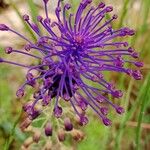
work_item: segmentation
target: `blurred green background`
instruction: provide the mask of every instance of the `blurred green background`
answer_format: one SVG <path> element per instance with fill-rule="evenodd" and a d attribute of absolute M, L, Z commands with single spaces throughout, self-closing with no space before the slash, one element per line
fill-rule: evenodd
<path fill-rule="evenodd" d="M 114 28 L 118 28 L 122 26 L 127 26 L 136 30 L 136 35 L 128 39 L 128 41 L 136 50 L 140 52 L 141 60 L 143 60 L 145 65 L 142 69 L 144 77 L 143 81 L 135 81 L 129 78 L 125 75 L 119 74 L 121 75 L 115 74 L 107 75 L 108 81 L 115 81 L 120 89 L 124 90 L 124 96 L 119 102 L 126 110 L 125 115 L 119 116 L 112 112 L 111 117 L 114 124 L 110 127 L 105 127 L 95 115 L 89 111 L 90 117 L 90 123 L 82 129 L 85 133 L 85 137 L 83 141 L 75 143 L 75 140 L 71 146 L 70 144 L 69 150 L 143 150 L 150 150 L 150 71 L 150 4 L 150 0 L 103 0 L 106 4 L 114 6 L 114 11 L 119 17 L 117 21 L 113 23 Z M 15 96 L 15 92 L 24 79 L 25 70 L 19 68 L 6 65 L 0 65 L 0 149 L 12 149 L 19 150 L 22 143 L 26 138 L 28 136 L 19 129 L 19 124 L 22 116 L 21 103 Z M 38 13 L 43 13 L 43 6 L 41 2 L 43 0 L 22 0 L 6 1 L 7 5 L 1 0 L 0 3 L 0 22 L 8 24 L 20 31 L 31 37 L 31 39 L 35 40 L 35 36 L 23 22 L 20 16 L 25 13 L 30 13 L 34 22 Z M 9 57 L 4 54 L 3 47 L 10 45 L 20 47 L 25 43 L 13 35 L 6 33 L 0 33 L 0 57 Z M 73 5 L 73 12 L 79 4 L 80 0 L 69 0 Z M 49 8 L 54 11 L 54 4 L 55 0 L 50 0 Z M 99 0 L 94 0 L 95 5 L 101 1 Z M 20 59 L 16 55 L 12 59 Z"/>

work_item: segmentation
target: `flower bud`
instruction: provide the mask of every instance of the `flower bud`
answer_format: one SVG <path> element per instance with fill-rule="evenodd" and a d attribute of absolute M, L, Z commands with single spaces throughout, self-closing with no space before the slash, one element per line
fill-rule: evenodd
<path fill-rule="evenodd" d="M 139 58 L 139 54 L 140 53 L 134 52 L 131 54 L 133 58 Z"/>
<path fill-rule="evenodd" d="M 55 117 L 60 118 L 62 114 L 62 108 L 58 106 L 54 108 L 54 113 Z"/>
<path fill-rule="evenodd" d="M 0 59 L 0 63 L 4 62 L 4 61 L 1 57 Z"/>
<path fill-rule="evenodd" d="M 139 67 L 143 67 L 144 66 L 143 62 L 135 62 L 135 64 L 134 62 L 135 66 Z"/>
<path fill-rule="evenodd" d="M 23 145 L 26 149 L 27 148 L 33 143 L 33 141 L 32 137 L 30 137 L 26 139 Z"/>
<path fill-rule="evenodd" d="M 50 123 L 48 121 L 45 126 L 45 135 L 48 136 L 52 136 L 52 127 Z"/>
<path fill-rule="evenodd" d="M 132 72 L 132 76 L 137 80 L 140 80 L 144 77 L 143 76 L 139 70 L 136 70 Z"/>
<path fill-rule="evenodd" d="M 111 120 L 110 120 L 107 118 L 103 118 L 102 120 L 104 124 L 104 125 L 109 126 L 112 124 Z"/>
<path fill-rule="evenodd" d="M 43 19 L 43 17 L 41 16 L 37 16 L 37 21 L 41 22 Z"/>
<path fill-rule="evenodd" d="M 58 138 L 60 142 L 66 141 L 65 140 L 65 134 L 64 130 L 59 130 L 58 133 Z"/>
<path fill-rule="evenodd" d="M 32 81 L 34 77 L 32 73 L 27 73 L 26 77 L 27 81 Z"/>
<path fill-rule="evenodd" d="M 12 53 L 13 50 L 12 47 L 6 47 L 5 49 L 5 53 L 8 54 Z"/>
<path fill-rule="evenodd" d="M 43 0 L 44 3 L 48 3 L 49 0 Z"/>
<path fill-rule="evenodd" d="M 84 139 L 84 135 L 83 132 L 82 132 L 78 130 L 73 130 L 71 133 L 72 136 L 75 141 L 80 141 Z"/>
<path fill-rule="evenodd" d="M 116 112 L 119 114 L 123 114 L 124 113 L 124 109 L 121 107 L 116 107 Z"/>
<path fill-rule="evenodd" d="M 23 18 L 25 21 L 29 21 L 29 17 L 26 13 L 24 16 L 23 14 Z"/>
<path fill-rule="evenodd" d="M 36 119 L 40 114 L 40 111 L 38 110 L 34 110 L 30 113 L 32 114 L 29 114 L 29 118 L 32 120 Z"/>
<path fill-rule="evenodd" d="M 0 30 L 3 31 L 8 31 L 9 29 L 9 27 L 4 24 L 0 24 Z"/>
<path fill-rule="evenodd" d="M 106 12 L 110 12 L 113 11 L 113 7 L 111 6 L 107 6 L 106 8 Z"/>
<path fill-rule="evenodd" d="M 31 45 L 30 44 L 26 44 L 24 47 L 24 48 L 28 53 L 31 49 Z"/>
<path fill-rule="evenodd" d="M 43 98 L 42 104 L 43 106 L 47 106 L 49 103 L 51 99 L 52 98 L 48 95 L 45 95 Z"/>
<path fill-rule="evenodd" d="M 33 121 L 28 118 L 27 118 L 21 123 L 20 127 L 23 132 L 27 127 L 28 129 L 28 127 L 32 122 Z"/>
<path fill-rule="evenodd" d="M 123 94 L 121 90 L 116 90 L 112 92 L 112 96 L 116 98 L 119 98 L 123 96 Z"/>
<path fill-rule="evenodd" d="M 19 98 L 22 98 L 24 95 L 24 89 L 20 88 L 22 89 L 20 89 L 16 92 L 16 96 Z"/>
<path fill-rule="evenodd" d="M 65 130 L 67 131 L 71 131 L 73 128 L 73 126 L 71 122 L 70 118 L 65 118 L 64 122 Z"/>
<path fill-rule="evenodd" d="M 101 107 L 100 110 L 103 115 L 107 115 L 108 113 L 108 108 L 106 107 Z"/>
<path fill-rule="evenodd" d="M 101 2 L 100 3 L 98 6 L 98 8 L 104 8 L 105 7 L 105 3 Z"/>
<path fill-rule="evenodd" d="M 41 136 L 41 132 L 37 130 L 36 132 L 35 130 L 34 136 L 33 134 L 33 138 L 32 136 L 34 142 L 37 143 L 39 142 Z"/>
<path fill-rule="evenodd" d="M 133 51 L 134 53 L 134 49 L 131 47 L 129 47 L 128 50 L 128 52 L 132 53 Z"/>
<path fill-rule="evenodd" d="M 88 122 L 88 118 L 87 117 L 82 115 L 81 117 L 80 115 L 80 125 L 83 126 L 87 124 Z"/>

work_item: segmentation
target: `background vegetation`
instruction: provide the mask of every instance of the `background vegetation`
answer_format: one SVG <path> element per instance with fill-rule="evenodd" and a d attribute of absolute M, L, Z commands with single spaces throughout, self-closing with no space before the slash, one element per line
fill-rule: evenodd
<path fill-rule="evenodd" d="M 69 149 L 86 150 L 106 150 L 104 149 L 112 150 L 110 149 L 119 150 L 128 150 L 132 149 L 139 150 L 150 150 L 150 71 L 150 23 L 150 0 L 104 0 L 106 4 L 110 4 L 114 6 L 114 11 L 119 15 L 118 21 L 113 24 L 115 28 L 123 26 L 127 26 L 136 30 L 137 31 L 135 36 L 129 39 L 129 43 L 134 46 L 135 49 L 140 52 L 141 56 L 141 60 L 143 60 L 145 65 L 142 71 L 145 78 L 141 81 L 135 81 L 122 74 L 115 74 L 107 75 L 108 80 L 112 80 L 117 83 L 118 87 L 124 91 L 124 96 L 119 102 L 125 108 L 126 112 L 123 116 L 118 116 L 112 113 L 111 116 L 113 123 L 112 127 L 105 127 L 93 113 L 89 111 L 90 117 L 90 123 L 86 127 L 81 130 L 85 130 L 85 136 L 84 140 L 78 143 L 74 142 L 73 146 Z M 0 149 L 12 149 L 19 150 L 22 143 L 26 139 L 27 135 L 20 130 L 19 126 L 22 116 L 21 103 L 15 96 L 15 92 L 24 79 L 24 70 L 20 70 L 19 68 L 6 65 L 0 65 Z M 23 30 L 25 34 L 28 34 L 34 41 L 35 39 L 33 34 L 29 29 L 22 21 L 20 17 L 22 13 L 30 12 L 33 20 L 35 20 L 35 16 L 40 12 L 42 12 L 42 6 L 40 2 L 42 0 L 18 0 L 16 1 L 8 1 L 6 5 L 0 1 L 1 8 L 0 9 L 0 22 L 3 22 L 11 24 L 14 27 L 18 29 L 18 31 Z M 22 46 L 24 43 L 12 35 L 0 33 L 0 57 L 7 57 L 3 51 L 3 47 L 9 45 L 7 44 Z M 73 5 L 74 11 L 77 6 L 80 0 L 69 0 Z M 51 4 L 53 0 L 50 0 L 50 8 L 54 9 Z M 95 5 L 101 0 L 94 0 Z M 19 59 L 16 55 L 13 59 Z M 14 40 L 10 41 L 12 37 Z"/>

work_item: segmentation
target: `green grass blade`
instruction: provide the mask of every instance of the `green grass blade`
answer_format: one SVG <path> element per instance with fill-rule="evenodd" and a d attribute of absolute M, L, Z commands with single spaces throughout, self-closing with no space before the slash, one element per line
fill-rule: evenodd
<path fill-rule="evenodd" d="M 36 41 L 36 37 L 33 32 L 30 28 L 24 21 L 22 17 L 22 15 L 19 10 L 17 6 L 18 5 L 16 5 L 11 1 L 13 0 L 10 0 L 11 6 L 12 6 L 14 10 L 17 14 L 21 21 L 24 26 L 25 29 L 30 35 L 33 40 Z"/>
<path fill-rule="evenodd" d="M 149 87 L 150 83 L 150 75 L 148 75 L 148 79 L 147 84 L 144 90 L 144 94 L 142 98 L 141 105 L 140 104 L 141 107 L 138 119 L 138 125 L 136 129 L 136 150 L 139 150 L 140 148 L 140 144 L 141 130 L 141 125 L 144 114 L 144 113 L 146 106 L 147 101 L 149 101 L 150 99 L 150 94 L 149 96 L 150 90 L 150 85 Z"/>
<path fill-rule="evenodd" d="M 122 9 L 122 11 L 119 23 L 118 27 L 120 27 L 118 28 L 122 27 L 124 19 L 128 11 L 128 8 L 127 8 L 130 1 L 131 0 L 125 0 L 124 5 Z"/>
<path fill-rule="evenodd" d="M 125 131 L 126 123 L 131 117 L 132 119 L 133 114 L 135 111 L 140 102 L 141 99 L 143 95 L 143 91 L 144 91 L 149 77 L 147 75 L 147 77 L 142 85 L 135 101 L 134 106 L 135 107 L 133 107 L 127 112 L 126 113 L 126 114 L 122 120 L 120 127 L 120 129 L 118 131 L 115 141 L 115 149 L 116 149 L 118 148 L 119 150 L 119 145 L 121 145 L 121 141 L 124 131 Z"/>
<path fill-rule="evenodd" d="M 15 130 L 17 125 L 20 120 L 22 114 L 22 110 L 21 110 L 16 120 L 15 121 L 13 126 L 9 137 L 5 144 L 4 149 L 5 150 L 9 150 L 10 148 L 10 146 L 14 138 Z"/>
<path fill-rule="evenodd" d="M 130 81 L 127 93 L 124 99 L 125 101 L 124 108 L 126 111 L 126 112 L 123 117 L 122 120 L 121 124 L 120 131 L 116 138 L 115 149 L 120 149 L 120 144 L 122 136 L 123 129 L 124 129 L 122 125 L 126 122 L 127 109 L 128 107 L 130 96 L 132 90 L 133 84 L 133 79 L 130 80 L 132 81 Z"/>
<path fill-rule="evenodd" d="M 36 23 L 37 23 L 37 19 L 36 19 L 38 15 L 38 10 L 35 4 L 34 4 L 33 0 L 27 0 L 27 2 L 29 6 L 32 17 L 32 20 Z"/>

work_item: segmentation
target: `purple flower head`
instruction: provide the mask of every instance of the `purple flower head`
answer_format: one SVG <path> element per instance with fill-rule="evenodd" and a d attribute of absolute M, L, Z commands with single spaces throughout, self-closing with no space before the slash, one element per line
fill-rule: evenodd
<path fill-rule="evenodd" d="M 78 117 L 82 126 L 88 123 L 88 118 L 85 113 L 86 109 L 89 107 L 97 114 L 106 126 L 111 125 L 111 121 L 106 117 L 109 111 L 108 104 L 114 108 L 114 109 L 118 114 L 122 114 L 124 111 L 122 107 L 118 106 L 108 99 L 108 94 L 115 98 L 121 98 L 123 94 L 120 90 L 116 89 L 114 85 L 106 81 L 104 73 L 107 72 L 113 72 L 124 73 L 138 80 L 143 79 L 140 70 L 135 70 L 129 69 L 127 64 L 132 64 L 136 67 L 142 67 L 144 63 L 133 60 L 139 58 L 139 54 L 135 52 L 133 48 L 129 47 L 128 43 L 121 40 L 121 42 L 114 42 L 114 39 L 121 38 L 128 36 L 132 36 L 136 33 L 134 30 L 124 27 L 117 30 L 112 28 L 111 22 L 117 19 L 117 15 L 113 15 L 109 20 L 106 20 L 106 15 L 114 10 L 111 6 L 105 6 L 105 4 L 101 2 L 98 6 L 94 7 L 91 5 L 92 0 L 82 0 L 75 14 L 70 13 L 71 5 L 66 3 L 62 8 L 61 4 L 61 0 L 58 0 L 58 3 L 55 12 L 57 20 L 53 21 L 49 18 L 47 5 L 49 0 L 43 0 L 45 9 L 45 17 L 37 16 L 37 20 L 44 29 L 47 34 L 43 34 L 36 23 L 32 23 L 29 16 L 25 14 L 23 17 L 24 20 L 37 36 L 37 40 L 34 44 L 29 38 L 10 28 L 3 24 L 0 24 L 0 31 L 8 31 L 16 34 L 27 42 L 23 50 L 18 50 L 8 47 L 4 50 L 8 54 L 14 53 L 29 57 L 37 60 L 38 63 L 34 65 L 27 65 L 5 60 L 5 59 L 0 58 L 0 63 L 5 63 L 19 66 L 27 69 L 26 79 L 25 83 L 21 86 L 17 92 L 17 95 L 20 99 L 24 94 L 26 85 L 39 89 L 33 94 L 35 100 L 31 103 L 24 106 L 24 110 L 26 111 L 30 118 L 34 119 L 40 114 L 42 110 L 37 110 L 36 106 L 39 102 L 43 106 L 48 106 L 51 102 L 54 104 L 53 109 L 54 116 L 59 119 L 63 114 L 63 106 L 61 106 L 61 101 L 66 101 L 70 103 L 75 113 Z M 72 130 L 73 126 L 69 118 L 64 122 L 66 131 Z M 51 127 L 47 126 L 45 132 L 47 135 L 51 135 Z M 97 86 L 92 86 L 88 83 L 93 83 Z M 34 74 L 34 70 L 39 73 Z M 33 53 L 34 51 L 39 53 Z"/>

